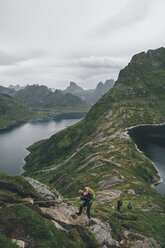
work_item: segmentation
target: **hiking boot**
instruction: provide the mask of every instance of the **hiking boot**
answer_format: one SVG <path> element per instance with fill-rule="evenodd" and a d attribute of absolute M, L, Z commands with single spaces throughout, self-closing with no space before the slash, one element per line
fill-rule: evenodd
<path fill-rule="evenodd" d="M 76 214 L 79 216 L 82 214 L 78 212 Z"/>

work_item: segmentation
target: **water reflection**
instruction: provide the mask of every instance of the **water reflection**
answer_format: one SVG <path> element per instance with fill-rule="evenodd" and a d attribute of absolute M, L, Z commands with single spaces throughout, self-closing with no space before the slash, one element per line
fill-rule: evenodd
<path fill-rule="evenodd" d="M 156 189 L 162 194 L 165 194 L 165 125 L 160 125 L 162 126 L 140 126 L 129 130 L 129 134 L 134 141 L 137 145 L 140 150 L 151 160 L 153 161 L 157 168 L 163 180 L 163 182 L 157 186 L 156 185 Z"/>
<path fill-rule="evenodd" d="M 0 132 L 0 172 L 1 172 L 13 175 L 18 175 L 23 173 L 24 158 L 30 153 L 25 149 L 32 144 L 39 140 L 48 138 L 57 132 L 65 128 L 74 124 L 80 120 L 79 118 L 76 119 L 65 119 L 59 120 L 46 119 L 35 121 L 31 121 L 17 125 L 11 128 L 6 129 Z"/>

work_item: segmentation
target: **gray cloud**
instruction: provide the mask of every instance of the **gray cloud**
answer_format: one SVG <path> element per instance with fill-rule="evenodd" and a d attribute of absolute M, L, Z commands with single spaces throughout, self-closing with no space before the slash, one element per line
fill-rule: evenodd
<path fill-rule="evenodd" d="M 16 63 L 25 61 L 41 57 L 45 54 L 44 51 L 40 50 L 35 50 L 30 52 L 26 54 L 21 54 L 14 52 L 16 53 L 8 53 L 2 50 L 0 50 L 0 66 L 6 66 L 11 65 Z"/>
<path fill-rule="evenodd" d="M 136 24 L 140 22 L 143 22 L 144 20 L 149 14 L 151 10 L 152 4 L 155 1 L 153 0 L 130 0 L 126 2 L 126 3 L 116 14 L 109 18 L 101 24 L 94 30 L 93 34 L 97 35 L 104 34 L 113 34 L 113 32 L 120 32 L 122 28 L 127 28 Z"/>
<path fill-rule="evenodd" d="M 165 45 L 165 17 L 164 13 L 165 5 L 165 0 L 116 0 L 112 1 L 104 0 L 68 0 L 30 0 L 26 1 L 18 0 L 0 0 L 0 32 L 1 36 L 0 43 L 0 84 L 4 85 L 19 83 L 23 85 L 27 83 L 31 84 L 35 82 L 58 88 L 65 88 L 70 81 L 75 81 L 85 88 L 94 88 L 99 81 L 103 81 L 107 78 L 117 78 L 120 69 L 124 67 L 135 53 L 152 49 Z"/>
<path fill-rule="evenodd" d="M 76 66 L 78 66 L 86 68 L 116 68 L 120 68 L 125 65 L 126 61 L 125 59 L 121 58 L 116 58 L 108 56 L 90 56 L 88 57 L 84 57 L 79 59 L 75 59 L 71 61 L 71 65 Z"/>

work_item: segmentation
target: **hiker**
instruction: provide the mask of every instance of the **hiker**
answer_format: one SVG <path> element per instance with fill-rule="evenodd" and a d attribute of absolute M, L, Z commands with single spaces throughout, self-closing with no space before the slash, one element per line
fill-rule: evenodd
<path fill-rule="evenodd" d="M 120 211 L 120 209 L 123 204 L 122 200 L 119 199 L 117 202 L 117 211 Z"/>
<path fill-rule="evenodd" d="M 127 206 L 128 209 L 132 209 L 132 206 L 130 202 L 129 203 Z"/>
<path fill-rule="evenodd" d="M 80 215 L 81 215 L 82 211 L 83 211 L 83 207 L 87 207 L 87 208 L 86 212 L 89 219 L 90 219 L 90 211 L 92 204 L 92 200 L 94 200 L 95 196 L 95 194 L 93 190 L 88 187 L 87 188 L 86 186 L 84 191 L 80 190 L 79 191 L 79 195 L 80 195 L 82 196 L 76 198 L 83 201 L 83 202 L 80 206 L 79 212 L 75 214 Z"/>

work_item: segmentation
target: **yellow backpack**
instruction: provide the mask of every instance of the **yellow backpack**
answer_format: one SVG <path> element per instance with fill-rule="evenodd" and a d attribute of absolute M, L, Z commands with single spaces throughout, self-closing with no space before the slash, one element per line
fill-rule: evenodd
<path fill-rule="evenodd" d="M 89 192 L 91 196 L 91 200 L 94 200 L 96 196 L 95 195 L 94 189 L 93 191 L 91 188 L 87 187 L 85 187 L 85 191 L 86 190 Z"/>

